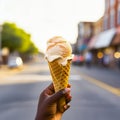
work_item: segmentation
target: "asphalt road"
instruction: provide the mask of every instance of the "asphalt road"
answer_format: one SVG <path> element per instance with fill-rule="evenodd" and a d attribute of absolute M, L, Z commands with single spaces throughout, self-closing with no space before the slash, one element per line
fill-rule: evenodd
<path fill-rule="evenodd" d="M 93 67 L 90 69 L 85 68 L 87 67 L 72 66 L 71 68 L 71 72 L 70 79 L 69 81 L 72 86 L 72 95 L 71 108 L 67 111 L 65 113 L 62 120 L 120 120 L 120 95 L 119 92 L 120 84 L 119 76 L 120 78 L 119 72 L 112 71 L 110 70 Z M 5 81 L 4 83 L 0 85 L 0 120 L 34 120 L 36 112 L 38 99 L 41 91 L 50 83 L 51 83 L 51 79 L 48 67 L 46 62 L 40 61 L 42 62 L 37 62 L 33 64 L 31 64 L 21 72 L 14 75 L 8 76 L 7 76 L 1 80 Z"/>

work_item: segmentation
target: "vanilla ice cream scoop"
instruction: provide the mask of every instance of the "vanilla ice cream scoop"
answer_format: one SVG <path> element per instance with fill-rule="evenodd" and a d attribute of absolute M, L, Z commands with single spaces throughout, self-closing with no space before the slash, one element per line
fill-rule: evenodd
<path fill-rule="evenodd" d="M 52 61 L 59 58 L 60 62 L 62 65 L 66 65 L 67 64 L 67 60 L 70 59 L 72 59 L 72 48 L 69 42 L 68 42 L 63 38 L 59 36 L 58 36 L 51 38 L 49 41 L 48 39 L 46 53 L 46 57 L 49 62 L 53 62 Z"/>

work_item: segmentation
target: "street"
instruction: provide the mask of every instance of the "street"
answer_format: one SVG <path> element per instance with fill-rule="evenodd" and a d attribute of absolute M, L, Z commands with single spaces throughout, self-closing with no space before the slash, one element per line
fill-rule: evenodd
<path fill-rule="evenodd" d="M 72 86 L 71 90 L 72 98 L 71 105 L 70 109 L 65 112 L 62 120 L 120 120 L 120 72 L 118 71 L 108 70 L 105 68 L 101 68 L 93 67 L 89 68 L 89 69 L 84 66 L 73 66 L 72 64 L 71 68 L 71 72 L 69 81 Z M 40 60 L 35 62 L 36 63 L 29 63 L 29 65 L 23 70 L 12 75 L 3 77 L 0 81 L 0 94 L 0 120 L 34 120 L 37 108 L 38 99 L 40 94 L 43 89 L 51 83 L 51 78 L 47 63 L 45 60 L 41 59 Z"/>

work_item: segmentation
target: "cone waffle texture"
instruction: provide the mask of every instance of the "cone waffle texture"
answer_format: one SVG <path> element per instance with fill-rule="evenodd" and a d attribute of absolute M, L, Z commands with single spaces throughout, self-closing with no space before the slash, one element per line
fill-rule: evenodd
<path fill-rule="evenodd" d="M 59 60 L 55 60 L 51 62 L 48 62 L 51 74 L 52 77 L 55 90 L 55 92 L 56 92 L 62 89 L 67 88 L 69 75 L 70 74 L 70 70 L 71 60 L 68 60 L 66 65 L 64 66 L 59 63 Z M 61 112 L 64 112 L 64 105 L 66 105 L 66 101 L 64 97 L 62 97 L 58 102 L 58 107 Z"/>
<path fill-rule="evenodd" d="M 68 83 L 69 73 L 70 75 L 70 70 L 71 60 L 68 60 L 67 64 L 64 66 L 59 63 L 58 60 L 55 60 L 51 62 L 47 62 L 49 63 L 49 66 L 51 74 L 53 81 L 54 86 L 55 88 L 55 92 L 56 92 L 67 87 Z"/>

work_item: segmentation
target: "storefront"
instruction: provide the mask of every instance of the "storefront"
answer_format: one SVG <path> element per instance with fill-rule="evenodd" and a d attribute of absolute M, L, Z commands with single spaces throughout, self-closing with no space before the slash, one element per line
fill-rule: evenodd
<path fill-rule="evenodd" d="M 116 34 L 114 38 L 111 43 L 111 45 L 114 49 L 114 56 L 113 54 L 114 58 L 115 67 L 120 69 L 120 30 L 117 30 Z"/>
<path fill-rule="evenodd" d="M 90 48 L 88 48 L 91 52 L 92 50 L 92 52 L 94 56 L 94 62 L 97 64 L 102 65 L 106 67 L 114 67 L 115 65 L 114 54 L 116 50 L 115 49 L 114 45 L 111 45 L 112 42 L 116 36 L 116 29 L 114 28 L 103 32 L 98 35 L 93 37 L 90 42 L 88 46 Z M 118 39 L 117 37 L 116 39 Z"/>

